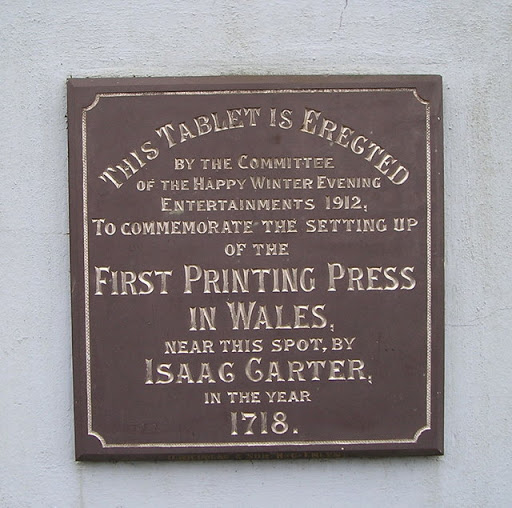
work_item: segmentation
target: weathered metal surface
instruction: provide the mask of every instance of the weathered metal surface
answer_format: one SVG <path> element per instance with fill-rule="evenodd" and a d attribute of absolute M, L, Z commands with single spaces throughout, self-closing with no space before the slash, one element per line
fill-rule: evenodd
<path fill-rule="evenodd" d="M 320 456 L 324 454 L 440 454 L 443 446 L 443 229 L 441 78 L 434 76 L 360 76 L 356 77 L 302 77 L 150 79 L 71 79 L 69 85 L 70 194 L 76 453 L 78 459 Z"/>

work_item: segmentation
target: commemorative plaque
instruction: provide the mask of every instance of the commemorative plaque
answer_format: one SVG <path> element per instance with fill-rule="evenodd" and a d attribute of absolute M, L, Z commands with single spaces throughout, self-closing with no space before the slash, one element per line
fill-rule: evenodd
<path fill-rule="evenodd" d="M 441 79 L 437 76 L 286 77 L 71 79 L 68 84 L 71 258 L 76 455 L 78 460 L 319 457 L 324 455 L 441 454 L 443 449 L 443 212 Z"/>

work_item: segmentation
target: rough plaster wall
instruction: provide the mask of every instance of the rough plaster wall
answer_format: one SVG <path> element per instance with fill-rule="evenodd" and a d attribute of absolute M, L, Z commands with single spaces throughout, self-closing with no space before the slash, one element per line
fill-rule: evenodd
<path fill-rule="evenodd" d="M 215 506 L 510 506 L 512 502 L 511 426 L 512 300 L 510 260 L 512 254 L 510 216 L 512 212 L 510 174 L 512 5 L 510 0 L 408 1 L 223 0 L 179 1 L 132 0 L 4 1 L 0 3 L 1 93 L 0 182 L 0 406 L 0 507 L 44 506 L 70 507 Z M 445 110 L 446 289 L 446 456 L 437 458 L 319 460 L 314 461 L 80 464 L 73 461 L 67 188 L 67 150 L 65 110 L 65 78 L 85 76 L 267 74 L 436 73 L 444 76 Z"/>

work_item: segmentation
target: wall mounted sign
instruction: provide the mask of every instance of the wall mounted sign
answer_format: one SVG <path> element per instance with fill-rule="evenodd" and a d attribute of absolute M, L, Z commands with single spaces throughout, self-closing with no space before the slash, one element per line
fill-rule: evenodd
<path fill-rule="evenodd" d="M 73 339 L 76 455 L 81 460 L 156 458 L 251 458 L 370 454 L 441 454 L 443 443 L 443 218 L 441 78 L 437 76 L 358 76 L 350 77 L 262 77 L 107 79 L 71 79 L 68 84 Z"/>

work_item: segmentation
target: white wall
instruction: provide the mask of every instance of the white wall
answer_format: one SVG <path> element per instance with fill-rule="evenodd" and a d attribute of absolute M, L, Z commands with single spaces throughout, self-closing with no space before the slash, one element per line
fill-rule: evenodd
<path fill-rule="evenodd" d="M 203 0 L 3 1 L 0 5 L 1 92 L 0 179 L 0 507 L 47 507 L 241 506 L 510 506 L 512 502 L 512 408 L 510 391 L 512 354 L 511 223 L 512 206 L 511 161 L 512 7 L 510 0 L 357 1 L 335 0 Z M 305 460 L 295 461 L 160 463 L 78 463 L 74 462 L 70 325 L 65 81 L 68 77 L 268 74 L 432 73 L 444 76 L 446 237 L 446 455 L 438 458 Z"/>

